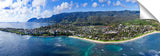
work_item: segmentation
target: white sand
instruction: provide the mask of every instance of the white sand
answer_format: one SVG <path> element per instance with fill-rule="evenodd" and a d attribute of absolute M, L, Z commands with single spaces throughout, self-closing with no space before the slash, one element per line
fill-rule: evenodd
<path fill-rule="evenodd" d="M 110 41 L 106 42 L 95 40 L 90 39 L 82 38 L 75 36 L 70 36 L 68 37 L 80 39 L 93 42 L 98 43 L 106 44 L 109 43 L 122 43 L 131 41 L 139 39 L 152 34 L 159 33 L 160 33 L 160 32 L 156 31 L 154 31 L 154 32 L 142 35 L 142 36 L 131 39 L 122 41 Z"/>

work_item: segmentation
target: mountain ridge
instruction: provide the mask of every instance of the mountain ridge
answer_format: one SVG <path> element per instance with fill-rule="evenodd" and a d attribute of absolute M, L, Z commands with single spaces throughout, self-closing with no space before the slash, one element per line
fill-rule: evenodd
<path fill-rule="evenodd" d="M 27 21 L 30 22 L 38 22 L 53 23 L 65 23 L 80 24 L 89 24 L 93 25 L 98 24 L 106 24 L 114 22 L 118 22 L 126 20 L 130 20 L 134 19 L 139 18 L 139 13 L 141 12 L 137 11 L 133 11 L 126 10 L 122 11 L 104 11 L 88 12 L 77 12 L 67 13 L 63 13 L 51 16 L 52 17 L 46 18 L 42 18 L 38 19 L 36 18 L 32 18 L 29 20 Z"/>

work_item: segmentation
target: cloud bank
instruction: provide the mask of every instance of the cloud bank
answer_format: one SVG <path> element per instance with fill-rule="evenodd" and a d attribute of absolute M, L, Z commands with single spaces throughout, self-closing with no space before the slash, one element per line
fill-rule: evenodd
<path fill-rule="evenodd" d="M 86 11 L 89 11 L 93 9 L 99 8 L 100 10 L 103 6 L 103 8 L 107 8 L 107 6 L 113 5 L 115 7 L 121 6 L 122 7 L 128 7 L 124 4 L 121 3 L 123 2 L 130 3 L 134 3 L 137 1 L 135 0 L 118 0 L 114 1 L 110 0 L 88 0 L 82 1 L 68 0 L 64 1 L 60 0 L 0 0 L 0 22 L 25 22 L 31 18 L 46 18 L 50 17 L 55 14 L 58 14 L 63 13 L 67 11 L 71 12 L 75 10 L 76 12 L 76 9 L 80 11 L 86 8 L 87 8 L 91 9 Z"/>

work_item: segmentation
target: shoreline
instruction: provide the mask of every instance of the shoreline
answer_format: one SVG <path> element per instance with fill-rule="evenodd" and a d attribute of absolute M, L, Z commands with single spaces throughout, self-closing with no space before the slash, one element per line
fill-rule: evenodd
<path fill-rule="evenodd" d="M 144 37 L 152 34 L 159 33 L 160 33 L 159 31 L 152 31 L 154 32 L 144 34 L 144 35 L 139 36 L 131 39 L 119 41 L 105 41 L 107 42 L 102 41 L 89 39 L 85 38 L 81 38 L 77 36 L 68 36 L 68 37 L 80 39 L 92 42 L 97 43 L 106 44 L 110 44 L 115 43 L 113 44 L 119 43 L 123 43 L 133 41 Z"/>
<path fill-rule="evenodd" d="M 160 33 L 160 31 L 155 31 L 151 32 L 145 33 L 140 36 L 137 36 L 137 37 L 125 40 L 115 41 L 105 41 L 95 40 L 84 38 L 83 38 L 76 36 L 66 36 L 70 38 L 74 38 L 88 41 L 96 43 L 107 44 L 111 44 L 115 43 L 113 44 L 119 43 L 123 43 L 136 40 L 144 37 L 152 34 L 159 33 Z M 57 37 L 55 36 L 37 36 L 40 37 L 46 37 L 44 38 L 48 37 L 46 38 L 53 37 Z M 27 36 L 31 36 L 33 35 L 29 35 Z M 15 34 L 17 34 L 16 32 Z M 20 35 L 22 35 L 21 33 Z M 10 31 L 10 33 L 11 33 L 11 32 Z"/>

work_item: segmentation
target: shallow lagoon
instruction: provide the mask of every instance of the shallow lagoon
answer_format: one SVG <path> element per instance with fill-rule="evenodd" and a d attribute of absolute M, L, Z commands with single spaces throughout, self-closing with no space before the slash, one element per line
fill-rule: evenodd
<path fill-rule="evenodd" d="M 73 38 L 65 37 L 67 36 L 62 36 L 47 38 L 28 36 L 24 36 L 12 33 L 4 32 L 0 31 L 0 56 L 153 56 L 160 55 L 160 33 L 158 33 L 146 36 L 146 37 L 134 41 L 118 44 L 100 44 L 94 43 L 87 41 Z M 17 24 L 19 24 L 18 28 L 37 28 L 38 27 L 48 25 L 46 24 L 39 24 L 37 23 L 36 27 L 35 27 L 35 23 L 24 23 L 22 27 L 21 24 L 17 23 L 14 23 L 14 26 L 12 25 L 13 23 L 4 23 L 7 25 L 6 27 L 17 27 Z M 1 23 L 0 24 L 1 27 L 5 27 L 5 25 Z M 8 25 L 9 24 L 11 25 Z"/>

